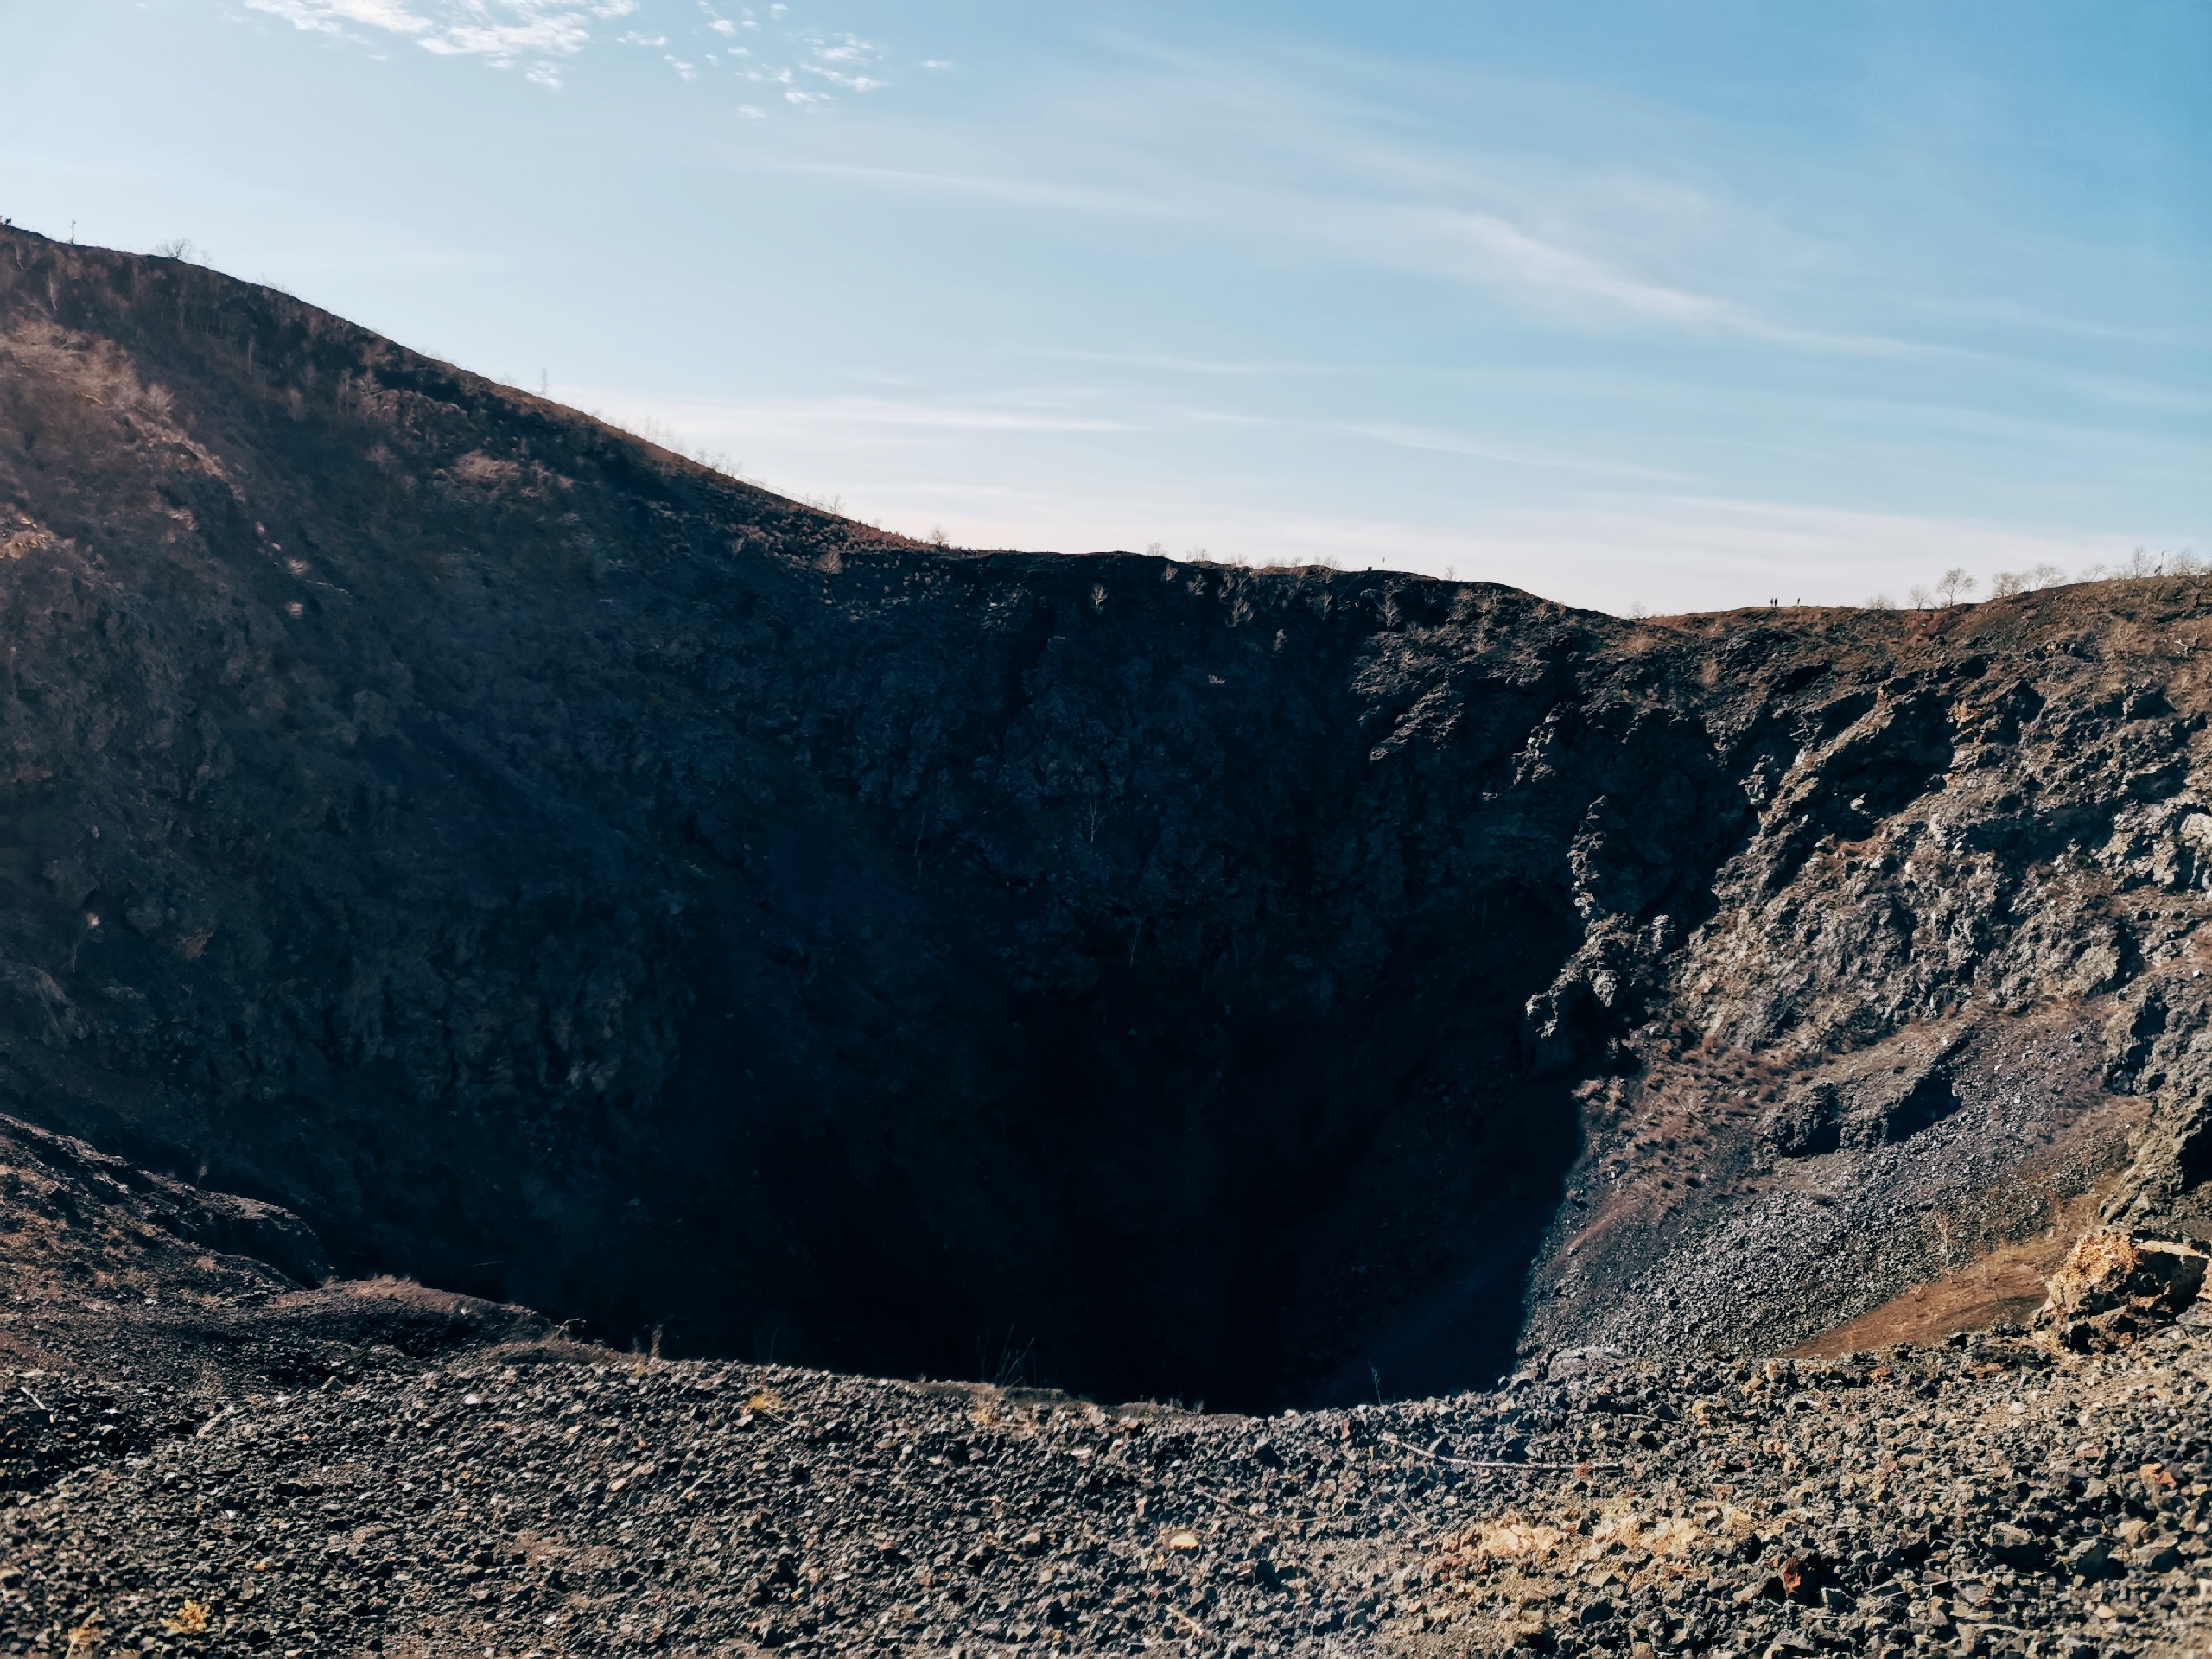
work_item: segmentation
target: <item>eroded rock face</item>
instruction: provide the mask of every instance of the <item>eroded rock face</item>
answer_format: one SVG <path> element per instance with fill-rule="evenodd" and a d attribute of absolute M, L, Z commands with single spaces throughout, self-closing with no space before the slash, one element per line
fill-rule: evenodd
<path fill-rule="evenodd" d="M 1843 1075 L 1816 1075 L 1789 1093 L 1772 1112 L 1770 1132 L 1775 1148 L 1785 1157 L 1796 1158 L 1837 1151 L 1841 1147 L 1867 1147 L 1904 1143 L 1958 1109 L 1960 1103 L 1949 1064 L 1952 1054 L 1964 1046 L 1973 1028 L 1955 1027 L 1944 1033 L 1948 1040 L 1910 1053 L 1889 1065 L 1839 1065 L 1823 1069 Z"/>
<path fill-rule="evenodd" d="M 2204 1244 L 2195 1241 L 2142 1236 L 2125 1229 L 2104 1229 L 2082 1236 L 2050 1284 L 2050 1295 L 2036 1322 L 2051 1329 L 2057 1340 L 2077 1351 L 2107 1351 L 2123 1347 L 2184 1315 L 2198 1300 L 2212 1258 Z"/>
<path fill-rule="evenodd" d="M 1887 1294 L 1944 1251 L 2048 1223 L 2048 1204 L 2134 1167 L 2126 1201 L 2180 1214 L 2202 1192 L 2201 927 L 2212 817 L 2196 784 L 2208 698 L 2191 663 L 2212 617 L 2195 583 L 2109 584 L 1937 614 L 1757 613 L 1628 624 L 1493 587 L 1389 575 L 937 550 L 803 508 L 242 283 L 6 232 L 0 256 L 0 1102 L 23 1116 L 301 1214 L 347 1270 L 394 1270 L 697 1351 L 908 1374 L 1035 1371 L 1071 1387 L 1244 1404 L 1463 1386 L 1510 1364 L 1516 1344 L 1745 1344 Z M 1788 1319 L 1713 1290 L 1695 1318 L 1651 1300 L 1669 1262 L 1719 1286 L 1747 1260 L 1796 1298 Z M 1836 1193 L 1882 1195 L 1851 1297 L 1803 1294 L 1834 1262 Z"/>

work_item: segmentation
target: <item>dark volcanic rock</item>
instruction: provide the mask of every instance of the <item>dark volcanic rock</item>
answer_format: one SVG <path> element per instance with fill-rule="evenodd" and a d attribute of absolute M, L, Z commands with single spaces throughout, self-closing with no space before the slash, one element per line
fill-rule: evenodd
<path fill-rule="evenodd" d="M 298 1288 L 249 1260 L 186 1250 L 160 1218 L 220 1211 L 223 1200 L 30 1129 L 0 1124 L 6 1286 L 0 1321 L 0 1648 L 62 1659 L 73 1652 L 494 1655 L 1139 1652 L 1294 1655 L 1842 1651 L 2189 1654 L 2205 1630 L 2212 1354 L 2193 1307 L 2107 1356 L 1997 1336 L 1814 1362 L 1694 1359 L 1529 1370 L 1491 1393 L 1251 1419 L 976 1384 L 908 1383 L 613 1352 L 575 1343 L 531 1313 L 389 1281 Z"/>
<path fill-rule="evenodd" d="M 300 1215 L 346 1271 L 399 1271 L 691 1352 L 1273 1404 L 1448 1389 L 1497 1376 L 1516 1344 L 1725 1347 L 1802 1339 L 2126 1174 L 2114 1202 L 2178 1215 L 2204 1199 L 2196 937 L 2212 868 L 2212 815 L 2194 787 L 2207 696 L 2190 664 L 2212 614 L 2196 582 L 2111 583 L 1933 614 L 1763 613 L 1624 623 L 1491 587 L 1392 575 L 934 550 L 794 505 L 533 398 L 411 354 L 286 297 L 193 269 L 3 234 L 0 259 L 0 1100 L 20 1116 Z M 1676 1307 L 1653 1298 L 1678 1273 L 1705 1288 Z M 1750 1262 L 1780 1305 L 1734 1294 Z"/>
<path fill-rule="evenodd" d="M 2212 1342 L 2184 1324 L 2100 1357 L 1996 1336 L 1819 1362 L 1646 1361 L 1572 1376 L 1525 1372 L 1491 1393 L 1249 1418 L 1096 1403 L 1044 1390 L 878 1381 L 782 1368 L 625 1357 L 568 1342 L 526 1313 L 385 1282 L 296 1291 L 136 1250 L 108 1254 L 153 1300 L 65 1319 L 65 1332 L 122 1344 L 0 1373 L 0 1646 L 22 1653 L 530 1655 L 1166 1654 L 1230 1656 L 1908 1653 L 2179 1656 L 2202 1651 L 2212 1506 Z M 35 1255 L 15 1276 L 17 1300 L 67 1277 L 75 1257 Z M 86 1192 L 80 1220 L 128 1224 L 129 1194 Z M 37 1205 L 0 1200 L 0 1229 L 27 1232 Z"/>

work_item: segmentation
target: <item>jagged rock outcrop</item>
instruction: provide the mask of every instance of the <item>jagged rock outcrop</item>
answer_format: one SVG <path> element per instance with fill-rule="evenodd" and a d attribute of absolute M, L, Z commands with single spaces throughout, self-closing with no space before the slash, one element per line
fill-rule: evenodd
<path fill-rule="evenodd" d="M 2103 1351 L 2123 1347 L 2184 1315 L 2199 1298 L 2212 1257 L 2204 1243 L 2190 1240 L 2144 1236 L 2123 1229 L 2105 1229 L 2083 1236 L 2050 1282 L 2048 1300 L 2036 1318 L 2065 1346 L 2081 1351 Z"/>
<path fill-rule="evenodd" d="M 418 357 L 294 301 L 195 269 L 1 233 L 0 289 L 0 1104 L 28 1119 L 299 1213 L 347 1270 L 397 1270 L 690 1350 L 942 1374 L 1033 1366 L 1064 1384 L 1251 1403 L 1478 1382 L 1531 1344 L 1792 1341 L 2092 1188 L 2177 1216 L 2203 1202 L 2202 984 L 2193 964 L 2212 861 L 2196 650 L 2212 606 L 2191 581 L 2104 584 L 1936 613 L 1784 612 L 1619 622 L 1494 587 L 1395 575 L 935 550 L 785 501 L 537 399 Z M 1713 1295 L 1651 1319 L 1646 1285 L 1688 1263 L 1719 1287 L 1751 1251 L 1793 1296 L 1787 1316 Z M 1844 1294 L 1805 1294 L 1837 1260 L 1825 1215 L 1879 1243 Z"/>
<path fill-rule="evenodd" d="M 48 1276 L 86 1287 L 111 1288 L 121 1257 L 149 1257 L 152 1274 L 175 1273 L 180 1260 L 214 1255 L 237 1259 L 227 1271 L 266 1278 L 273 1268 L 278 1283 L 315 1285 L 328 1274 L 329 1265 L 317 1239 L 296 1216 L 264 1202 L 200 1188 L 159 1173 L 144 1171 L 79 1141 L 0 1116 L 0 1232 L 8 1236 L 6 1259 L 19 1274 L 39 1263 L 65 1262 L 67 1269 Z M 226 1270 L 210 1258 L 205 1270 L 220 1277 Z"/>

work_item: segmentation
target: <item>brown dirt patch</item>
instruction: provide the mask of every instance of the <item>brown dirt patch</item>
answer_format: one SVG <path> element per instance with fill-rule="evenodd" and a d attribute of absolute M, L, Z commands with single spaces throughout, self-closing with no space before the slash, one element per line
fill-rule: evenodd
<path fill-rule="evenodd" d="M 2027 1323 L 2045 1299 L 2048 1278 L 2063 1263 L 2078 1236 L 2094 1224 L 2098 1196 L 2085 1194 L 2064 1210 L 2051 1230 L 2031 1239 L 2008 1243 L 1944 1278 L 1910 1289 L 1885 1305 L 1787 1351 L 1791 1357 L 1831 1357 L 1905 1342 L 1930 1344 L 1955 1332 L 1986 1329 L 2000 1323 Z"/>

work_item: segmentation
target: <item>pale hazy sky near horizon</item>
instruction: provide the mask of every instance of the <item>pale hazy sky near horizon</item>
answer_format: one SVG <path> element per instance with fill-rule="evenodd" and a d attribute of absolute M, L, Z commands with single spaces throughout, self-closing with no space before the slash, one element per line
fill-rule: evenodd
<path fill-rule="evenodd" d="M 1323 558 L 1492 580 L 1616 612 L 1898 596 L 1955 563 L 1977 574 L 2212 544 L 2212 10 L 2202 1 L 1755 3 L 894 3 L 879 0 L 0 0 L 0 213 L 48 233 L 134 250 L 188 237 L 216 268 L 279 286 L 425 351 L 727 455 L 750 476 L 918 536 L 940 524 L 957 544 L 1084 550 L 1151 545 L 1260 562 Z"/>

